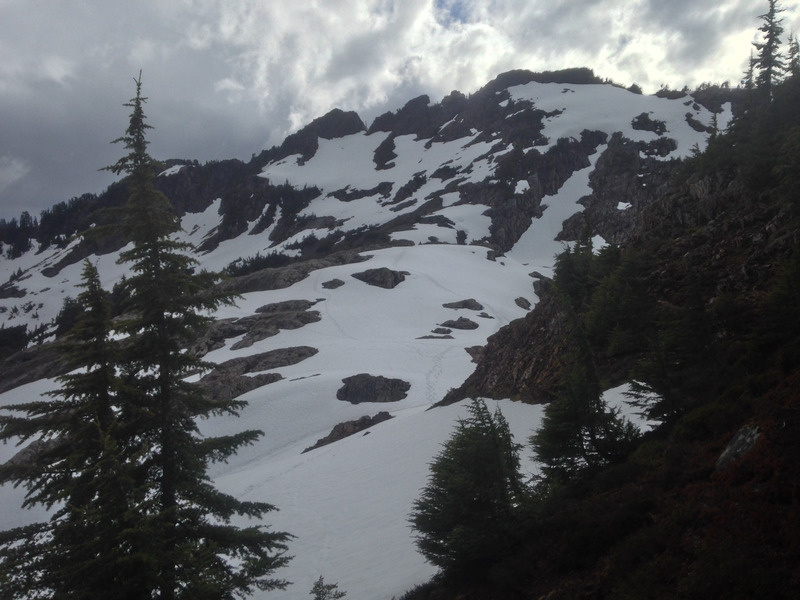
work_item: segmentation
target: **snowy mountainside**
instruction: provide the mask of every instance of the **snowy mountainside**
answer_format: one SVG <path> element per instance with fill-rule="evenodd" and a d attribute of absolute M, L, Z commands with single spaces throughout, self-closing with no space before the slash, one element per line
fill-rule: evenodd
<path fill-rule="evenodd" d="M 234 324 L 290 301 L 304 301 L 314 316 L 301 326 L 280 325 L 255 337 L 232 328 L 204 357 L 217 365 L 305 346 L 315 351 L 272 368 L 247 370 L 236 377 L 252 379 L 267 372 L 279 375 L 272 383 L 256 385 L 241 397 L 250 403 L 239 419 L 216 419 L 200 424 L 208 434 L 230 433 L 246 428 L 263 428 L 266 436 L 211 472 L 218 487 L 243 499 L 268 501 L 280 509 L 267 517 L 269 525 L 297 536 L 290 546 L 294 560 L 278 575 L 295 583 L 284 592 L 269 593 L 270 598 L 304 598 L 320 574 L 355 598 L 390 598 L 427 579 L 434 571 L 416 551 L 406 517 L 427 476 L 427 466 L 449 434 L 464 404 L 427 410 L 475 369 L 468 350 L 485 345 L 487 338 L 528 311 L 537 300 L 531 274 L 550 276 L 554 257 L 564 246 L 563 222 L 583 213 L 587 197 L 604 198 L 608 224 L 635 218 L 636 210 L 658 189 L 648 176 L 706 143 L 713 114 L 687 97 L 671 99 L 640 95 L 606 84 L 544 83 L 515 71 L 509 86 L 502 77 L 469 98 L 453 94 L 440 105 L 418 100 L 366 127 L 340 111 L 321 123 L 347 117 L 342 136 L 335 127 L 316 127 L 312 142 L 296 153 L 290 144 L 263 153 L 254 163 L 258 175 L 241 207 L 220 197 L 202 197 L 182 214 L 180 239 L 194 243 L 201 266 L 217 271 L 251 256 L 285 256 L 289 264 L 269 271 L 280 274 L 253 284 L 255 273 L 231 279 L 234 289 L 250 276 L 237 306 L 220 309 L 217 320 Z M 0 258 L 0 318 L 6 327 L 26 323 L 30 331 L 53 321 L 67 297 L 76 297 L 81 267 L 78 239 L 63 247 L 33 248 L 16 259 Z M 39 377 L 13 378 L 22 363 L 9 358 L 0 377 L 0 406 L 35 398 L 56 386 L 53 366 Z M 626 197 L 591 188 L 604 157 L 621 139 L 628 145 L 627 175 L 637 188 Z M 405 383 L 391 402 L 374 402 L 368 391 L 357 401 L 339 399 L 350 376 L 371 375 L 376 386 L 387 380 Z M 393 418 L 324 447 L 302 453 L 338 425 L 387 410 Z M 524 441 L 537 425 L 542 407 L 500 401 L 518 441 Z M 20 511 L 21 491 L 0 487 L 0 530 L 37 518 L 36 511 Z M 108 289 L 124 275 L 116 251 L 91 257 Z M 176 164 L 158 176 L 163 185 L 189 176 L 199 166 Z M 342 251 L 360 258 L 316 263 L 316 268 L 297 271 L 304 263 Z M 10 459 L 20 448 L 0 446 L 0 462 Z M 238 234 L 224 227 L 237 215 L 244 222 Z M 598 244 L 617 233 L 595 229 Z"/>

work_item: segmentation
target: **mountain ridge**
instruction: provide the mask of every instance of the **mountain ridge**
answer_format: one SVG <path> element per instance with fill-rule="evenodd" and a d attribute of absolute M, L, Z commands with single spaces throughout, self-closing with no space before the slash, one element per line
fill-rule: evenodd
<path fill-rule="evenodd" d="M 583 238 L 588 226 L 598 245 L 630 239 L 645 208 L 655 203 L 671 173 L 712 135 L 691 123 L 713 124 L 712 112 L 688 98 L 647 97 L 594 79 L 591 71 L 578 69 L 560 76 L 516 71 L 500 76 L 469 97 L 454 92 L 437 105 L 421 97 L 366 127 L 357 116 L 339 111 L 319 118 L 295 138 L 250 160 L 203 164 L 169 160 L 156 180 L 157 187 L 172 197 L 183 228 L 175 237 L 195 244 L 202 267 L 231 273 L 225 284 L 243 295 L 237 307 L 220 311 L 217 320 L 231 326 L 209 341 L 205 358 L 219 367 L 215 376 L 231 389 L 249 389 L 242 397 L 251 403 L 244 417 L 266 429 L 266 442 L 245 451 L 213 475 L 223 488 L 248 498 L 263 495 L 280 507 L 278 527 L 299 536 L 288 578 L 303 582 L 329 571 L 353 594 L 368 597 L 396 595 L 433 574 L 411 545 L 404 517 L 425 476 L 427 463 L 464 405 L 426 411 L 465 381 L 476 368 L 473 358 L 492 336 L 525 317 L 545 296 L 555 253 Z M 58 229 L 13 259 L 6 248 L 0 267 L 9 280 L 1 289 L 0 316 L 9 329 L 24 323 L 47 340 L 74 292 L 80 260 L 91 256 L 109 289 L 123 276 L 115 261 L 126 240 L 110 239 L 100 248 Z M 380 405 L 395 417 L 376 426 L 375 435 L 354 435 L 298 457 L 338 425 L 378 412 L 373 404 L 355 405 L 336 398 L 346 379 L 361 373 L 408 384 L 407 397 Z M 0 397 L 2 404 L 47 390 L 57 369 L 48 359 L 20 385 L 29 354 L 16 354 L 3 363 L 7 389 Z M 299 301 L 298 306 L 314 305 L 315 318 L 243 344 L 261 307 Z M 541 407 L 502 401 L 503 411 L 511 415 L 517 436 L 524 438 L 540 417 Z M 297 361 L 250 369 L 248 361 L 269 352 L 312 347 Z M 372 269 L 405 275 L 391 289 L 373 284 L 365 274 Z M 338 503 L 324 498 L 324 490 L 338 481 L 343 487 L 366 486 L 356 498 L 337 488 Z M 125 196 L 124 180 L 108 189 L 109 204 L 121 203 Z M 389 564 L 397 569 L 378 583 L 357 570 L 387 571 Z M 211 433 L 226 432 L 235 425 L 218 419 L 206 426 Z M 380 540 L 381 553 L 372 552 L 363 543 L 370 535 Z M 223 364 L 250 382 L 228 379 Z M 516 382 L 503 398 L 521 396 Z M 14 502 L 13 491 L 2 489 L 4 502 Z M 87 210 L 98 198 L 87 198 L 78 209 Z M 353 460 L 367 474 L 353 474 Z M 4 447 L 1 461 L 15 452 Z M 724 128 L 726 108 L 717 119 Z"/>

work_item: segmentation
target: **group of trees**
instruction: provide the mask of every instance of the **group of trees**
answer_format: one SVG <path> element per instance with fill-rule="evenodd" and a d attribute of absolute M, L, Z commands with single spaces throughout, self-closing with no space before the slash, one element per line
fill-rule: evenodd
<path fill-rule="evenodd" d="M 657 437 L 672 427 L 684 438 L 725 427 L 740 413 L 744 387 L 759 388 L 767 377 L 757 374 L 745 385 L 735 383 L 739 378 L 773 369 L 788 372 L 800 363 L 800 329 L 798 325 L 800 250 L 786 262 L 760 304 L 747 317 L 751 322 L 730 323 L 728 312 L 736 314 L 738 303 L 753 300 L 708 296 L 714 285 L 692 269 L 680 267 L 668 284 L 653 276 L 662 259 L 644 243 L 622 249 L 610 246 L 596 252 L 587 236 L 556 258 L 554 287 L 565 322 L 562 345 L 561 393 L 545 407 L 542 425 L 529 439 L 542 474 L 534 486 L 520 480 L 518 450 L 500 413 L 490 415 L 481 401 L 475 401 L 430 467 L 429 483 L 415 504 L 410 518 L 420 552 L 444 574 L 462 583 L 490 577 L 490 572 L 525 545 L 536 548 L 535 535 L 562 535 L 558 502 L 583 495 L 602 476 L 606 467 L 618 465 L 619 473 L 640 468 L 623 464 L 641 444 L 640 432 L 601 401 L 602 376 L 633 380 L 631 400 L 647 400 L 648 415 L 664 424 Z M 736 178 L 747 186 L 749 195 L 769 201 L 773 209 L 800 221 L 796 192 L 800 183 L 800 114 L 797 110 L 800 87 L 797 37 L 790 35 L 788 63 L 780 52 L 782 30 L 778 2 L 770 0 L 760 29 L 765 39 L 755 44 L 758 54 L 751 62 L 750 80 L 744 82 L 758 101 L 741 104 L 729 131 L 710 140 L 708 151 L 688 161 L 684 174 Z M 723 406 L 717 399 L 732 387 L 738 400 Z M 584 528 L 592 516 L 574 518 Z M 699 425 L 710 413 L 715 421 L 709 425 Z M 667 244 L 673 243 L 677 230 L 667 235 Z M 740 336 L 733 342 L 723 341 L 735 333 Z M 643 533 L 633 544 L 648 538 Z"/>
<path fill-rule="evenodd" d="M 596 255 L 589 240 L 566 250 L 557 258 L 554 286 L 567 321 L 561 364 L 562 391 L 546 406 L 541 425 L 528 439 L 541 472 L 533 481 L 525 481 L 520 474 L 520 445 L 514 442 L 507 422 L 498 408 L 493 415 L 482 400 L 472 399 L 467 417 L 458 421 L 456 429 L 430 466 L 429 482 L 415 502 L 410 518 L 419 551 L 447 577 L 466 581 L 484 578 L 491 566 L 514 552 L 523 541 L 531 519 L 535 519 L 538 503 L 558 489 L 611 464 L 622 462 L 634 448 L 640 437 L 640 430 L 604 402 L 597 367 L 597 350 L 621 345 L 608 340 L 628 337 L 621 329 L 622 323 L 641 334 L 640 327 L 645 318 L 629 320 L 622 316 L 632 317 L 632 306 L 640 301 L 629 283 L 640 275 L 643 261 L 625 257 L 614 246 Z M 604 326 L 600 332 L 590 329 L 602 321 Z M 614 286 L 620 293 L 616 298 L 607 286 Z M 620 310 L 616 323 L 612 312 Z M 622 344 L 623 353 L 631 350 Z"/>
<path fill-rule="evenodd" d="M 124 283 L 123 315 L 112 321 L 110 293 L 102 288 L 97 268 L 86 261 L 78 303 L 83 308 L 62 346 L 63 358 L 71 369 L 48 399 L 12 406 L 0 418 L 0 439 L 31 441 L 27 454 L 0 467 L 0 481 L 27 487 L 25 506 L 42 505 L 52 511 L 48 521 L 0 533 L 0 594 L 3 598 L 218 599 L 241 597 L 253 591 L 284 587 L 285 582 L 271 575 L 288 560 L 285 554 L 289 533 L 271 531 L 259 524 L 242 528 L 231 523 L 232 517 L 259 519 L 275 508 L 267 503 L 241 501 L 214 488 L 206 472 L 209 463 L 225 459 L 263 434 L 256 430 L 228 436 L 201 437 L 196 419 L 222 414 L 236 414 L 245 404 L 239 401 L 211 401 L 196 384 L 187 383 L 185 378 L 207 366 L 183 348 L 209 322 L 209 312 L 234 298 L 214 291 L 217 275 L 199 270 L 186 245 L 171 238 L 179 224 L 167 198 L 153 187 L 154 162 L 148 153 L 140 74 L 134 99 L 124 105 L 131 109 L 129 127 L 119 141 L 128 152 L 108 170 L 127 175 L 129 198 L 120 220 L 133 245 L 118 258 L 130 271 Z"/>
<path fill-rule="evenodd" d="M 743 84 L 748 89 L 755 88 L 763 92 L 766 97 L 771 99 L 773 95 L 773 89 L 786 75 L 795 76 L 800 72 L 800 54 L 797 35 L 792 32 L 788 39 L 788 56 L 782 52 L 783 41 L 782 37 L 784 30 L 780 16 L 784 9 L 779 5 L 778 0 L 768 0 L 768 11 L 758 17 L 763 21 L 758 30 L 761 34 L 760 40 L 753 42 L 755 53 L 751 53 L 751 57 Z"/>

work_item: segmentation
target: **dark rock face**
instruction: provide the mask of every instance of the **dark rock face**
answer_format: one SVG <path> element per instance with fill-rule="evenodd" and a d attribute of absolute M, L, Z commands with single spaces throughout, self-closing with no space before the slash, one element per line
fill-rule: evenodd
<path fill-rule="evenodd" d="M 443 304 L 443 307 L 447 308 L 456 309 L 466 309 L 476 311 L 481 311 L 484 307 L 478 302 L 474 299 L 470 298 L 470 299 L 463 300 L 456 302 Z"/>
<path fill-rule="evenodd" d="M 314 303 L 307 300 L 290 300 L 262 306 L 255 310 L 257 314 L 237 319 L 226 319 L 214 322 L 208 328 L 190 347 L 190 351 L 200 358 L 209 352 L 225 346 L 225 340 L 244 335 L 243 339 L 230 346 L 233 350 L 252 346 L 253 343 L 278 334 L 280 330 L 297 329 L 307 324 L 320 321 L 320 312 L 309 310 Z"/>
<path fill-rule="evenodd" d="M 275 268 L 267 268 L 244 276 L 232 278 L 223 282 L 220 286 L 226 290 L 241 294 L 256 291 L 283 289 L 292 285 L 305 278 L 314 270 L 328 267 L 365 261 L 369 257 L 365 257 L 354 251 L 346 251 L 328 255 L 324 258 L 307 260 L 301 263 Z"/>
<path fill-rule="evenodd" d="M 464 317 L 460 317 L 456 320 L 448 320 L 441 324 L 442 327 L 453 329 L 466 330 L 471 330 L 476 329 L 480 326 L 473 321 Z"/>
<path fill-rule="evenodd" d="M 760 437 L 760 433 L 758 427 L 744 427 L 735 435 L 718 459 L 714 470 L 721 471 L 728 467 L 734 461 L 743 456 L 753 448 Z"/>
<path fill-rule="evenodd" d="M 541 403 L 553 400 L 560 388 L 561 360 L 567 349 L 564 344 L 566 323 L 566 316 L 559 310 L 549 285 L 542 285 L 542 296 L 533 310 L 524 317 L 505 327 L 489 338 L 486 346 L 482 349 L 474 349 L 469 353 L 478 364 L 475 370 L 461 386 L 446 395 L 440 404 L 449 404 L 473 396 L 497 398 L 513 398 L 533 403 Z"/>
<path fill-rule="evenodd" d="M 663 161 L 647 155 L 648 145 L 641 142 L 633 142 L 615 133 L 603 154 L 599 157 L 594 170 L 590 176 L 591 194 L 579 200 L 586 210 L 574 215 L 565 221 L 563 229 L 558 239 L 574 241 L 582 238 L 589 223 L 594 233 L 601 235 L 608 243 L 624 244 L 633 233 L 638 214 L 665 192 L 676 165 L 673 161 Z M 618 205 L 621 200 L 631 207 L 620 211 Z M 658 143 L 669 144 L 673 140 L 659 137 Z M 653 152 L 657 156 L 660 151 L 654 145 Z"/>
<path fill-rule="evenodd" d="M 277 160 L 296 154 L 301 154 L 301 161 L 306 161 L 313 157 L 318 148 L 318 138 L 333 139 L 365 131 L 366 127 L 360 117 L 353 111 L 346 112 L 339 109 L 334 109 L 325 115 L 314 120 L 310 124 L 293 134 L 287 137 L 273 158 Z"/>
<path fill-rule="evenodd" d="M 403 272 L 394 271 L 385 267 L 371 269 L 358 273 L 351 274 L 353 277 L 370 285 L 387 289 L 392 289 L 405 280 L 405 276 L 409 273 Z"/>
<path fill-rule="evenodd" d="M 301 346 L 275 350 L 250 356 L 232 359 L 218 365 L 200 380 L 200 384 L 213 400 L 229 400 L 254 389 L 282 379 L 281 375 L 277 373 L 260 373 L 258 372 L 296 364 L 316 354 L 319 350 L 306 346 Z M 244 375 L 248 373 L 255 373 L 255 375 Z"/>
<path fill-rule="evenodd" d="M 49 343 L 25 349 L 15 353 L 0 362 L 0 393 L 45 377 L 53 377 L 66 373 L 68 369 L 67 365 L 61 360 L 61 356 L 55 344 Z"/>
<path fill-rule="evenodd" d="M 410 387 L 409 383 L 399 379 L 385 377 L 366 374 L 359 374 L 343 379 L 344 386 L 337 391 L 337 399 L 355 404 L 366 402 L 377 402 L 382 403 L 399 401 L 405 398 Z"/>
<path fill-rule="evenodd" d="M 323 288 L 328 289 L 335 289 L 345 285 L 345 282 L 337 278 L 324 282 L 321 284 Z"/>
<path fill-rule="evenodd" d="M 305 449 L 302 453 L 305 453 L 340 440 L 370 428 L 379 423 L 383 422 L 392 418 L 388 412 L 383 411 L 371 417 L 366 415 L 358 419 L 337 424 L 326 437 L 320 439 L 312 446 Z"/>

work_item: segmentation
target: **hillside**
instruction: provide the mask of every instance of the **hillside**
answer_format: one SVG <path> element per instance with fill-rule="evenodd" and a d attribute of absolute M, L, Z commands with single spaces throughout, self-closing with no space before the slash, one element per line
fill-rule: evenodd
<path fill-rule="evenodd" d="M 168 161 L 157 181 L 181 215 L 181 239 L 195 244 L 202 267 L 231 274 L 225 285 L 242 295 L 236 306 L 219 310 L 215 325 L 193 350 L 218 366 L 203 380 L 212 394 L 240 394 L 249 404 L 240 422 L 266 430 L 266 437 L 211 473 L 218 487 L 243 499 L 265 500 L 279 507 L 269 524 L 298 536 L 291 544 L 292 561 L 281 575 L 296 584 L 268 597 L 303 598 L 320 573 L 356 598 L 398 596 L 435 573 L 416 552 L 406 516 L 427 476 L 427 466 L 464 408 L 464 402 L 428 410 L 445 398 L 454 402 L 475 394 L 498 399 L 517 439 L 524 440 L 539 426 L 543 406 L 510 401 L 542 402 L 558 392 L 558 365 L 547 363 L 557 345 L 557 305 L 550 291 L 556 256 L 571 242 L 640 247 L 656 257 L 642 283 L 648 299 L 680 305 L 689 272 L 696 276 L 704 302 L 720 297 L 717 335 L 742 335 L 739 315 L 757 310 L 751 301 L 767 295 L 776 264 L 788 258 L 795 243 L 787 214 L 766 192 L 712 164 L 687 161 L 703 172 L 678 177 L 676 170 L 729 124 L 738 92 L 720 89 L 713 103 L 707 94 L 646 96 L 597 80 L 587 69 L 541 75 L 520 71 L 504 74 L 470 97 L 454 92 L 437 104 L 420 97 L 366 126 L 356 114 L 332 111 L 246 164 L 235 161 L 199 165 L 191 161 Z M 65 322 L 84 256 L 92 257 L 108 290 L 125 274 L 115 262 L 126 239 L 72 237 L 91 223 L 95 207 L 119 205 L 125 197 L 124 180 L 99 197 L 81 197 L 43 214 L 25 242 L 4 238 L 0 308 L 8 348 L 0 377 L 0 405 L 24 401 L 53 388 L 58 365 L 47 351 L 57 322 Z M 619 353 L 598 333 L 597 350 L 608 398 L 623 407 L 619 386 L 629 381 L 630 367 L 647 348 Z M 725 438 L 746 419 L 739 413 L 702 443 L 709 457 L 724 448 Z M 201 425 L 210 434 L 236 432 L 242 423 L 217 418 Z M 2 530 L 35 518 L 33 511 L 4 511 Z M 1 489 L 3 506 L 20 506 L 22 490 Z M 336 429 L 355 434 L 303 453 Z M 548 573 L 539 591 L 561 584 L 558 574 Z M 9 445 L 0 448 L 0 461 L 11 459 L 20 449 Z M 563 523 L 549 520 L 543 533 L 560 531 Z M 526 460 L 525 471 L 534 476 L 538 467 Z M 580 568 L 592 571 L 591 552 Z"/>

